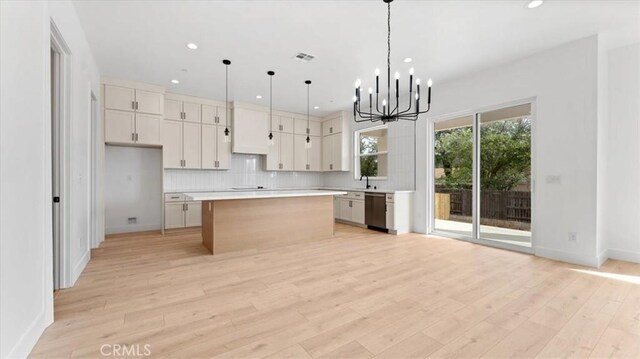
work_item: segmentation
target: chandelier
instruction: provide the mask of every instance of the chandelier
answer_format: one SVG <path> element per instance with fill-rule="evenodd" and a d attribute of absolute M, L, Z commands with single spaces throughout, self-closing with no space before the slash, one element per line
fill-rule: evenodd
<path fill-rule="evenodd" d="M 391 90 L 391 65 L 390 61 L 391 51 L 391 16 L 390 5 L 393 0 L 382 0 L 387 3 L 388 11 L 387 23 L 388 33 L 387 44 L 388 48 L 387 55 L 387 99 L 383 94 L 382 107 L 380 110 L 379 101 L 380 90 L 379 81 L 380 69 L 375 69 L 375 92 L 375 108 L 374 108 L 372 88 L 368 89 L 369 100 L 368 103 L 369 108 L 368 112 L 361 109 L 361 100 L 362 94 L 361 81 L 358 79 L 355 84 L 355 95 L 353 98 L 353 113 L 355 122 L 362 122 L 369 121 L 373 122 L 382 121 L 382 123 L 393 122 L 403 120 L 416 121 L 419 115 L 426 113 L 430 110 L 432 79 L 428 80 L 427 106 L 426 110 L 420 111 L 420 79 L 416 79 L 416 91 L 414 96 L 413 89 L 413 67 L 409 72 L 409 99 L 407 108 L 404 110 L 400 110 L 399 105 L 400 100 L 399 85 L 399 80 L 400 76 L 399 72 L 395 72 L 395 106 L 392 107 Z"/>

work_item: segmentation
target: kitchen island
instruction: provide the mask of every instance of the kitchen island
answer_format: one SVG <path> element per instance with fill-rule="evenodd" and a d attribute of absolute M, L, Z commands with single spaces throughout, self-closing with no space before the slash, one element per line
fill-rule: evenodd
<path fill-rule="evenodd" d="M 333 237 L 334 231 L 334 196 L 347 193 L 342 191 L 322 190 L 281 190 L 277 191 L 261 190 L 256 191 L 207 192 L 189 193 L 184 194 L 189 200 L 202 201 L 202 232 L 203 244 L 213 255 L 230 252 L 271 248 Z"/>

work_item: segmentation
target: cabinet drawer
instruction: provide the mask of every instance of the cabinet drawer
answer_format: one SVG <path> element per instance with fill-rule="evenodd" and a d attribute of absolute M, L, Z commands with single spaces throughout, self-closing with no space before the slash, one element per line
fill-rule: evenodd
<path fill-rule="evenodd" d="M 166 193 L 165 196 L 165 202 L 184 202 L 185 200 L 185 198 L 183 194 L 179 194 L 175 193 L 171 194 L 170 193 Z"/>
<path fill-rule="evenodd" d="M 348 192 L 347 195 L 348 198 L 359 200 L 364 200 L 365 196 L 364 192 Z"/>
<path fill-rule="evenodd" d="M 392 193 L 387 193 L 385 196 L 386 202 L 388 202 L 393 203 L 394 201 L 394 194 Z"/>

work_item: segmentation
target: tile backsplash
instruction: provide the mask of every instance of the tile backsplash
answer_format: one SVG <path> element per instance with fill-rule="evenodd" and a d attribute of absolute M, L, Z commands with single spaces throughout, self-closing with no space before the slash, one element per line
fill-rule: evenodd
<path fill-rule="evenodd" d="M 265 156 L 245 154 L 232 154 L 230 168 L 229 170 L 165 170 L 164 183 L 164 192 L 171 192 L 202 191 L 223 190 L 238 187 L 252 187 L 261 186 L 268 188 L 322 187 L 323 183 L 323 174 L 319 172 L 291 172 L 263 171 Z"/>

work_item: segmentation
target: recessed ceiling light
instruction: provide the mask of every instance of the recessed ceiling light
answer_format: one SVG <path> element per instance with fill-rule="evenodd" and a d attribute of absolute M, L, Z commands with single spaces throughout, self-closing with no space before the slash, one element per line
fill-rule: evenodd
<path fill-rule="evenodd" d="M 529 2 L 527 6 L 529 9 L 533 9 L 538 7 L 543 4 L 543 0 L 533 0 Z"/>
<path fill-rule="evenodd" d="M 260 95 L 256 95 L 256 99 L 262 99 L 262 96 Z"/>
<path fill-rule="evenodd" d="M 180 82 L 180 81 L 176 79 L 172 79 L 174 80 L 171 80 L 171 83 L 175 84 L 179 84 Z"/>
<path fill-rule="evenodd" d="M 314 109 L 319 109 L 319 106 L 314 106 Z"/>
<path fill-rule="evenodd" d="M 185 46 L 188 46 L 186 47 L 192 50 L 194 50 L 198 48 L 198 45 L 194 43 L 189 43 Z"/>
<path fill-rule="evenodd" d="M 403 62 L 408 63 L 412 62 L 412 58 L 408 57 L 404 59 Z"/>

